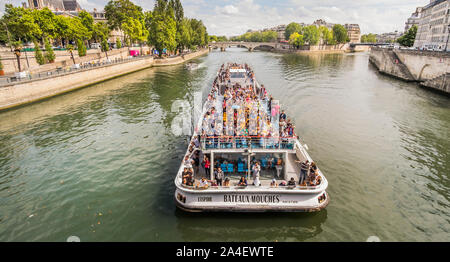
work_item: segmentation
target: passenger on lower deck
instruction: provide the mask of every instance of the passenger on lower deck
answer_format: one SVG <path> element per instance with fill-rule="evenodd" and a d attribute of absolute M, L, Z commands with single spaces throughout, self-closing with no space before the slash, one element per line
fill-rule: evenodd
<path fill-rule="evenodd" d="M 248 186 L 247 181 L 244 176 L 242 176 L 238 184 L 238 186 L 247 186 L 247 184 Z"/>
<path fill-rule="evenodd" d="M 296 184 L 295 179 L 292 177 L 288 183 L 288 186 L 295 186 Z"/>

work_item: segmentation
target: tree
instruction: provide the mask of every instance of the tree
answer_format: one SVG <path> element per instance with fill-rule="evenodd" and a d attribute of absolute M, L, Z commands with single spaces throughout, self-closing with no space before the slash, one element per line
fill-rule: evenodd
<path fill-rule="evenodd" d="M 285 30 L 285 38 L 286 40 L 290 39 L 291 34 L 295 33 L 296 32 L 300 34 L 302 34 L 302 26 L 300 24 L 293 22 L 289 24 L 288 25 Z"/>
<path fill-rule="evenodd" d="M 262 42 L 275 42 L 277 40 L 278 36 L 277 32 L 273 31 L 266 31 L 262 32 Z"/>
<path fill-rule="evenodd" d="M 290 35 L 289 42 L 292 45 L 296 48 L 298 49 L 299 47 L 304 45 L 305 41 L 304 40 L 304 36 L 299 34 L 300 33 L 295 32 L 294 33 Z"/>
<path fill-rule="evenodd" d="M 128 18 L 132 18 L 140 20 L 143 19 L 142 7 L 136 5 L 129 0 L 111 0 L 104 8 L 108 26 L 111 30 L 115 30 L 119 29 L 122 30 L 122 25 Z"/>
<path fill-rule="evenodd" d="M 110 30 L 106 23 L 102 22 L 98 22 L 93 25 L 92 38 L 95 42 L 101 42 L 103 38 L 108 38 L 109 34 L 110 34 Z"/>
<path fill-rule="evenodd" d="M 45 54 L 45 58 L 48 62 L 53 63 L 55 60 L 55 55 L 52 46 L 51 46 L 49 41 L 48 38 L 45 38 L 44 40 L 45 50 L 46 50 Z"/>
<path fill-rule="evenodd" d="M 32 12 L 35 22 L 38 26 L 42 32 L 42 35 L 36 39 L 41 40 L 46 37 L 54 38 L 56 33 L 55 20 L 55 14 L 50 10 L 46 7 L 42 9 L 33 9 Z"/>
<path fill-rule="evenodd" d="M 133 18 L 128 18 L 124 23 L 122 26 L 124 32 L 127 37 L 130 41 L 132 43 L 138 42 L 140 44 L 141 48 L 141 54 L 142 52 L 142 43 L 146 41 L 149 35 L 149 31 L 145 28 L 144 21 L 142 21 L 142 22 L 137 19 Z"/>
<path fill-rule="evenodd" d="M 148 40 L 155 48 L 159 53 L 160 57 L 164 49 L 172 51 L 176 49 L 177 45 L 176 40 L 176 23 L 174 19 L 169 15 L 165 12 L 160 13 L 154 11 L 152 15 L 152 19 L 150 24 Z"/>
<path fill-rule="evenodd" d="M 117 49 L 121 49 L 122 48 L 122 44 L 119 38 L 117 38 L 116 41 L 116 47 Z"/>
<path fill-rule="evenodd" d="M 348 41 L 348 36 L 347 31 L 344 26 L 340 25 L 341 24 L 337 24 L 333 26 L 333 37 L 336 42 L 340 44 L 344 43 Z"/>
<path fill-rule="evenodd" d="M 4 68 L 3 63 L 2 65 L 1 55 L 0 58 L 0 70 L 1 72 Z"/>
<path fill-rule="evenodd" d="M 73 54 L 74 48 L 74 46 L 70 44 L 69 43 L 66 47 L 67 51 L 69 51 L 70 54 L 74 64 L 76 64 L 76 62 Z"/>
<path fill-rule="evenodd" d="M 31 9 L 25 9 L 22 7 L 15 7 L 10 4 L 5 4 L 5 13 L 3 17 L 3 20 L 10 33 L 12 41 L 16 41 L 25 42 L 32 41 L 38 37 L 42 36 L 42 31 L 36 23 Z"/>
<path fill-rule="evenodd" d="M 207 35 L 206 28 L 201 20 L 193 19 L 191 19 L 190 22 L 192 30 L 192 45 L 195 46 L 205 46 L 208 42 L 209 38 Z"/>
<path fill-rule="evenodd" d="M 310 45 L 316 45 L 319 43 L 320 39 L 320 34 L 319 30 L 316 26 L 312 25 L 308 26 L 306 26 L 303 30 L 304 41 L 308 43 Z"/>
<path fill-rule="evenodd" d="M 77 39 L 77 49 L 79 57 L 87 56 L 86 55 L 86 47 L 84 43 L 81 39 Z"/>
<path fill-rule="evenodd" d="M 38 42 L 35 39 L 34 43 L 35 55 L 36 62 L 40 65 L 46 64 L 45 63 L 45 59 L 39 46 Z"/>
<path fill-rule="evenodd" d="M 376 43 L 377 39 L 376 41 L 376 35 L 371 33 L 363 35 L 361 37 L 361 42 L 364 43 Z"/>
<path fill-rule="evenodd" d="M 106 39 L 107 38 L 104 38 L 101 43 L 101 51 L 104 52 L 105 52 L 106 57 L 109 61 L 109 59 L 107 51 L 109 51 L 109 45 Z"/>
<path fill-rule="evenodd" d="M 327 27 L 323 26 L 320 26 L 319 28 L 320 36 L 321 40 L 322 38 L 322 44 L 327 45 L 331 45 L 335 44 L 334 42 L 332 30 L 331 32 Z"/>
<path fill-rule="evenodd" d="M 415 25 L 411 27 L 406 34 L 397 39 L 397 42 L 403 46 L 410 47 L 412 47 L 414 44 L 415 39 L 417 32 L 418 27 Z"/>
<path fill-rule="evenodd" d="M 20 58 L 21 54 L 21 50 L 23 46 L 21 41 L 14 41 L 12 44 L 13 50 L 14 48 L 14 53 L 16 56 L 17 61 L 18 65 L 19 72 L 22 72 L 21 67 Z"/>
<path fill-rule="evenodd" d="M 190 23 L 190 19 L 184 18 L 180 24 L 178 25 L 178 29 L 176 37 L 176 39 L 178 46 L 179 51 L 181 52 L 186 48 L 191 48 L 192 38 L 192 33 L 193 35 L 192 28 Z M 216 38 L 215 42 L 216 40 L 217 42 L 217 36 Z"/>

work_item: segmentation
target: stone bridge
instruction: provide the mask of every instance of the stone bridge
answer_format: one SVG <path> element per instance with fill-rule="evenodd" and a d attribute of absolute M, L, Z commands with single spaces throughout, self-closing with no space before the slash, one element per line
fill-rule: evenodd
<path fill-rule="evenodd" d="M 276 49 L 277 47 L 277 43 L 275 42 L 218 42 L 214 43 L 210 43 L 209 46 L 211 48 L 220 48 L 221 52 L 226 50 L 226 48 L 234 46 L 247 48 L 249 51 L 253 51 L 255 48 L 262 47 L 267 47 L 272 49 Z"/>

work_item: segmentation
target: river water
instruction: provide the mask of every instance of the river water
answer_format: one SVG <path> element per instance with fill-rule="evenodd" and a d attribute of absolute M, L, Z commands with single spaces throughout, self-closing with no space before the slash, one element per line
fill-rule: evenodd
<path fill-rule="evenodd" d="M 287 55 L 264 52 L 249 52 L 244 49 L 230 48 L 225 52 L 213 52 L 194 61 L 201 65 L 196 71 L 187 71 L 183 65 L 145 70 L 14 110 L 0 113 L 0 241 L 65 241 L 70 236 L 77 236 L 83 241 L 364 241 L 371 236 L 377 236 L 382 241 L 450 241 L 450 101 L 448 97 L 379 74 L 368 62 L 368 54 Z M 174 189 L 173 180 L 187 146 L 186 137 L 173 135 L 171 125 L 179 112 L 172 110 L 174 103 L 185 102 L 192 104 L 194 95 L 209 88 L 220 65 L 229 62 L 247 62 L 254 69 L 256 77 L 277 98 L 295 124 L 297 132 L 308 145 L 310 153 L 328 179 L 331 202 L 325 211 L 309 214 L 187 214 L 175 208 L 173 198 Z"/>

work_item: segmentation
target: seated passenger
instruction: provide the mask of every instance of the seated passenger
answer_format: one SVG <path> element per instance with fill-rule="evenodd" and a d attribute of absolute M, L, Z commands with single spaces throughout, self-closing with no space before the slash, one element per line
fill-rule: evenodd
<path fill-rule="evenodd" d="M 288 186 L 295 186 L 296 184 L 295 179 L 292 177 L 288 183 Z"/>
<path fill-rule="evenodd" d="M 238 186 L 247 186 L 248 184 L 247 183 L 247 179 L 246 181 L 245 177 L 242 176 L 238 184 Z"/>
<path fill-rule="evenodd" d="M 209 185 L 207 180 L 205 180 L 207 179 L 203 177 L 200 182 L 199 181 L 198 187 L 204 189 L 208 188 Z"/>
<path fill-rule="evenodd" d="M 277 187 L 277 183 L 275 182 L 277 182 L 275 178 L 273 179 L 272 180 L 272 181 L 270 185 L 272 187 Z"/>
<path fill-rule="evenodd" d="M 280 186 L 286 186 L 287 185 L 286 181 L 283 180 L 279 185 Z"/>
<path fill-rule="evenodd" d="M 230 186 L 230 182 L 229 178 L 225 178 L 225 180 L 223 184 L 224 187 L 229 187 Z"/>
<path fill-rule="evenodd" d="M 218 185 L 216 181 L 215 180 L 211 180 L 213 181 L 210 181 L 212 187 L 217 187 Z"/>

